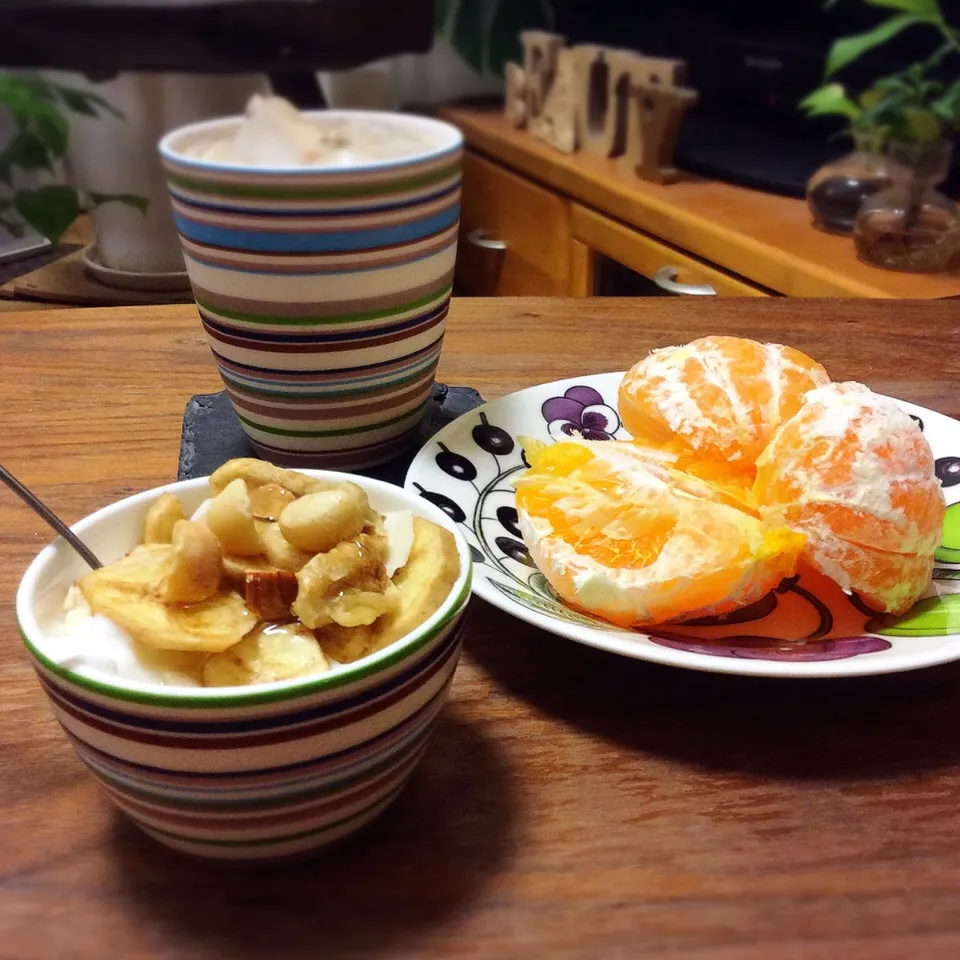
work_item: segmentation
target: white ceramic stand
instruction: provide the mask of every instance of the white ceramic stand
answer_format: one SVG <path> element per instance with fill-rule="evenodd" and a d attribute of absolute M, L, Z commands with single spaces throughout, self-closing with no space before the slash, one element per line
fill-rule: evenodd
<path fill-rule="evenodd" d="M 428 54 L 406 54 L 362 66 L 352 70 L 318 73 L 318 79 L 329 107 L 336 109 L 363 108 L 389 110 L 409 105 L 426 106 L 459 99 L 464 97 L 501 93 L 503 88 L 503 79 L 488 73 L 478 73 L 460 56 L 447 39 L 438 36 Z"/>
<path fill-rule="evenodd" d="M 184 265 L 156 145 L 163 134 L 179 126 L 204 119 L 241 113 L 251 94 L 269 90 L 266 78 L 260 75 L 220 76 L 177 74 L 121 74 L 109 81 L 94 84 L 78 74 L 46 73 L 48 79 L 96 92 L 124 114 L 124 120 L 105 113 L 96 118 L 71 113 L 67 161 L 74 182 L 80 189 L 103 194 L 130 193 L 148 198 L 149 204 L 146 214 L 131 206 L 115 202 L 103 204 L 93 211 L 97 265 L 103 267 L 96 279 L 109 283 L 110 272 L 126 275 L 121 285 L 128 288 L 142 275 L 145 289 L 155 289 L 148 275 L 161 275 L 168 283 L 171 275 L 184 274 Z"/>

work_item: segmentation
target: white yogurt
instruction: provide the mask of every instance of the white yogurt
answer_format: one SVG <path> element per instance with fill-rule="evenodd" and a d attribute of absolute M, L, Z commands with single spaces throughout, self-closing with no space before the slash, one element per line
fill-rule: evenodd
<path fill-rule="evenodd" d="M 158 650 L 137 643 L 123 630 L 103 615 L 92 613 L 79 589 L 74 584 L 67 593 L 61 627 L 50 634 L 45 652 L 58 664 L 90 679 L 120 679 L 161 686 L 200 686 L 199 671 L 202 658 L 195 653 Z M 385 566 L 390 577 L 407 562 L 413 542 L 413 514 L 408 509 L 384 513 L 384 530 L 388 543 Z M 196 521 L 203 516 L 210 501 L 206 499 L 191 517 Z"/>

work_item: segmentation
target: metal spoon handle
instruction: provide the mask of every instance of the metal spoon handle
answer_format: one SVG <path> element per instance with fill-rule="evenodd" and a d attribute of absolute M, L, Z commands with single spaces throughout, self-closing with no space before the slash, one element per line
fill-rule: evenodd
<path fill-rule="evenodd" d="M 0 464 L 0 479 L 19 497 L 25 502 L 79 553 L 92 569 L 97 569 L 103 565 L 91 550 L 33 493 Z"/>

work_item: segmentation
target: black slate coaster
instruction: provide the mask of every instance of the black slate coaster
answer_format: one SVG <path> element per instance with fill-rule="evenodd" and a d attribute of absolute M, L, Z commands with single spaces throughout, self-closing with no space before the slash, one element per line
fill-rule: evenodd
<path fill-rule="evenodd" d="M 209 475 L 229 459 L 256 456 L 244 434 L 227 396 L 223 391 L 215 394 L 198 395 L 191 398 L 184 414 L 178 472 L 178 479 L 182 480 Z M 402 486 L 408 468 L 419 449 L 446 424 L 483 403 L 483 399 L 475 389 L 436 383 L 433 388 L 426 415 L 421 422 L 417 439 L 405 455 L 385 464 L 357 472 L 363 475 Z"/>

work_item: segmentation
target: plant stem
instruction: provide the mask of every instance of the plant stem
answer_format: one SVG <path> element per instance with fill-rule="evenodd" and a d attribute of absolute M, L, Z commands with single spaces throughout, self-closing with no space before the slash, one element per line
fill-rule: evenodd
<path fill-rule="evenodd" d="M 960 53 L 960 29 L 947 26 L 942 31 L 946 41 L 946 45 L 950 47 L 955 51 Z"/>
<path fill-rule="evenodd" d="M 913 229 L 919 222 L 922 211 L 922 202 L 923 190 L 922 183 L 918 186 L 918 179 L 915 174 L 911 181 L 909 189 L 909 199 L 906 211 L 904 217 L 904 227 L 908 230 Z"/>
<path fill-rule="evenodd" d="M 949 54 L 955 51 L 960 53 L 960 43 L 954 38 L 947 37 L 944 43 L 933 53 L 929 56 L 925 62 L 925 69 L 935 68 Z"/>

